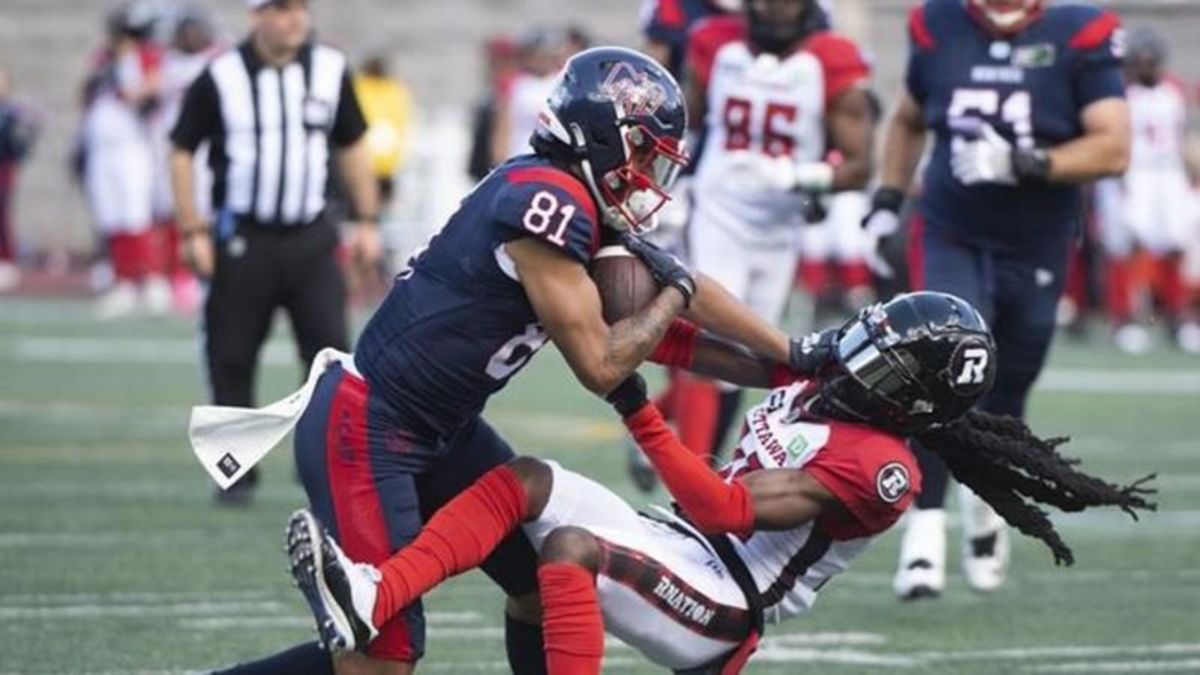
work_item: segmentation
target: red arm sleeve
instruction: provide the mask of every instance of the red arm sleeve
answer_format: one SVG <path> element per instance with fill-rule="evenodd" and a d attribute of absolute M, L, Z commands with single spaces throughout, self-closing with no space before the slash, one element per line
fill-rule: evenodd
<path fill-rule="evenodd" d="M 698 529 L 707 534 L 731 533 L 745 537 L 754 530 L 754 509 L 750 495 L 741 482 L 726 483 L 709 465 L 687 449 L 667 426 L 654 404 L 647 404 L 623 420 L 636 441 L 649 458 L 669 491 L 683 511 Z"/>
<path fill-rule="evenodd" d="M 921 475 L 913 457 L 900 439 L 867 429 L 842 425 L 836 427 L 829 443 L 802 469 L 830 491 L 853 517 L 853 521 L 834 521 L 826 518 L 822 523 L 828 533 L 836 539 L 849 539 L 874 535 L 889 528 L 907 509 L 920 490 Z"/>
<path fill-rule="evenodd" d="M 669 327 L 665 335 L 649 358 L 652 362 L 666 366 L 690 369 L 693 364 L 695 348 L 699 330 L 694 324 L 682 319 L 675 319 Z"/>
<path fill-rule="evenodd" d="M 819 60 L 823 68 L 825 83 L 825 101 L 826 107 L 845 91 L 870 77 L 870 69 L 857 46 L 847 38 L 833 33 L 821 33 L 813 36 L 804 47 Z"/>

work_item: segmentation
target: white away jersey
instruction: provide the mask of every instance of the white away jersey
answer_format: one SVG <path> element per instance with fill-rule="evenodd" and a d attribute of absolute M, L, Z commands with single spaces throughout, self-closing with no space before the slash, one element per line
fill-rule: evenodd
<path fill-rule="evenodd" d="M 825 118 L 827 105 L 844 91 L 869 77 L 869 69 L 856 46 L 845 38 L 829 32 L 819 32 L 807 38 L 799 49 L 787 55 L 757 54 L 745 38 L 744 20 L 739 16 L 721 16 L 699 23 L 689 39 L 688 66 L 706 92 L 705 147 L 697 171 L 697 209 L 715 211 L 709 216 L 735 227 L 748 229 L 747 236 L 765 239 L 766 245 L 775 245 L 775 239 L 787 240 L 786 227 L 798 224 L 805 198 L 800 194 L 770 190 L 747 191 L 744 187 L 731 185 L 731 158 L 742 152 L 754 152 L 776 157 L 788 157 L 797 163 L 819 161 L 826 156 Z"/>

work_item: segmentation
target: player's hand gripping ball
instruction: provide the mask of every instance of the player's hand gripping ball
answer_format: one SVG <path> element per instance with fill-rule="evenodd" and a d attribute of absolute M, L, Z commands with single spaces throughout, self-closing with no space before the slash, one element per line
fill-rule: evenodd
<path fill-rule="evenodd" d="M 634 314 L 653 300 L 659 292 L 659 287 L 644 263 L 622 245 L 612 245 L 601 248 L 593 258 L 590 269 L 590 274 L 599 291 L 602 305 L 602 314 L 605 322 L 611 325 Z"/>

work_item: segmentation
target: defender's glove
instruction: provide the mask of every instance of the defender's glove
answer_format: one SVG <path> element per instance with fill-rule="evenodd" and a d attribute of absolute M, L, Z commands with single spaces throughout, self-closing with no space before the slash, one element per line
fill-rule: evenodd
<path fill-rule="evenodd" d="M 634 372 L 625 379 L 619 385 L 606 395 L 605 399 L 623 419 L 635 413 L 647 404 L 648 400 L 646 383 L 639 373 Z"/>
<path fill-rule="evenodd" d="M 621 244 L 644 263 L 656 283 L 661 287 L 671 286 L 680 291 L 685 301 L 685 306 L 689 306 L 696 292 L 696 283 L 689 269 L 677 258 L 641 238 L 627 232 L 620 237 Z"/>
<path fill-rule="evenodd" d="M 887 279 L 893 278 L 895 273 L 891 266 L 879 253 L 880 243 L 885 239 L 895 234 L 900 228 L 900 219 L 899 214 L 904 202 L 904 194 L 899 188 L 881 187 L 873 194 L 869 211 L 862 221 L 861 224 L 868 238 L 865 260 L 868 266 L 877 276 Z"/>
<path fill-rule="evenodd" d="M 831 328 L 822 331 L 811 333 L 800 338 L 794 338 L 790 339 L 789 370 L 797 376 L 810 376 L 818 374 L 828 366 L 836 362 L 839 328 Z"/>

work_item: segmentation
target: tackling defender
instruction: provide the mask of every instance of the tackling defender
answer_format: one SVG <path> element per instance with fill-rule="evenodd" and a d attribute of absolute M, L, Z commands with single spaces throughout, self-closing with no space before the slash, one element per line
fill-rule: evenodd
<path fill-rule="evenodd" d="M 535 152 L 506 162 L 482 181 L 397 282 L 362 334 L 353 357 L 347 355 L 316 378 L 311 398 L 296 424 L 295 455 L 301 479 L 316 516 L 354 558 L 380 563 L 416 536 L 427 517 L 482 475 L 515 457 L 511 447 L 479 416 L 486 401 L 552 339 L 581 383 L 596 394 L 607 394 L 648 357 L 673 366 L 709 368 L 708 375 L 738 379 L 728 366 L 753 363 L 747 383 L 762 386 L 792 370 L 806 372 L 821 350 L 805 350 L 739 304 L 707 277 L 697 276 L 635 236 L 648 230 L 686 156 L 680 146 L 686 122 L 682 93 L 667 71 L 646 57 L 626 49 L 601 48 L 584 51 L 569 61 L 541 117 L 532 142 Z M 410 673 L 423 652 L 424 626 L 421 602 L 415 597 L 383 624 L 367 652 L 333 660 L 313 642 L 231 671 L 244 674 L 361 672 Z M 507 647 L 513 672 L 536 673 L 544 670 L 534 550 L 520 534 L 501 542 L 480 565 L 507 593 Z M 625 245 L 645 262 L 662 290 L 645 308 L 611 326 L 603 323 L 599 295 L 586 267 L 604 239 L 620 234 Z M 761 360 L 698 338 L 695 326 L 673 320 L 679 315 L 762 356 Z"/>
<path fill-rule="evenodd" d="M 523 457 L 490 472 L 436 514 L 412 544 L 378 567 L 352 563 L 305 510 L 293 515 L 287 538 L 293 575 L 309 599 L 326 643 L 333 649 L 362 648 L 397 609 L 446 578 L 476 566 L 499 540 L 521 525 L 539 549 L 548 672 L 552 675 L 592 675 L 600 673 L 605 628 L 661 666 L 693 675 L 733 674 L 743 667 L 767 621 L 774 623 L 810 612 L 821 589 L 899 518 L 920 489 L 921 475 L 903 437 L 919 438 L 948 462 L 956 477 L 972 486 L 1024 533 L 1044 541 L 1058 562 L 1072 563 L 1072 554 L 1036 501 L 1070 511 L 1115 504 L 1135 516 L 1135 509 L 1153 509 L 1138 484 L 1121 488 L 1080 472 L 1054 449 L 1063 439 L 1041 440 L 1016 420 L 968 410 L 989 389 L 995 374 L 995 345 L 979 312 L 954 296 L 923 291 L 868 308 L 838 331 L 836 361 L 817 378 L 799 380 L 774 390 L 746 415 L 747 432 L 720 475 L 681 444 L 646 398 L 645 385 L 636 373 L 607 397 L 656 466 L 679 508 L 656 517 L 640 515 L 608 489 L 556 464 Z"/>
<path fill-rule="evenodd" d="M 1081 184 L 1124 171 L 1129 155 L 1129 118 L 1120 71 L 1123 37 L 1117 15 L 1081 4 L 1050 5 L 1042 0 L 929 0 L 911 12 L 909 23 L 910 53 L 903 94 L 886 128 L 880 185 L 864 224 L 870 234 L 887 236 L 896 230 L 901 205 L 930 130 L 936 139 L 924 176 L 920 208 L 925 230 L 913 233 L 920 256 L 910 262 L 913 287 L 956 293 L 978 308 L 994 330 L 999 356 L 995 387 L 979 404 L 983 411 L 1021 418 L 1030 391 L 1042 367 L 1053 336 L 1056 308 L 1063 289 L 1068 251 L 1081 223 Z M 945 545 L 943 501 L 948 480 L 944 464 L 935 454 L 917 449 L 926 483 L 903 540 L 893 591 L 903 599 L 938 595 L 944 587 Z M 1003 582 L 1008 556 L 1007 533 L 997 515 L 965 489 L 959 492 L 964 514 L 963 569 L 970 587 L 979 591 L 993 590 Z"/>

